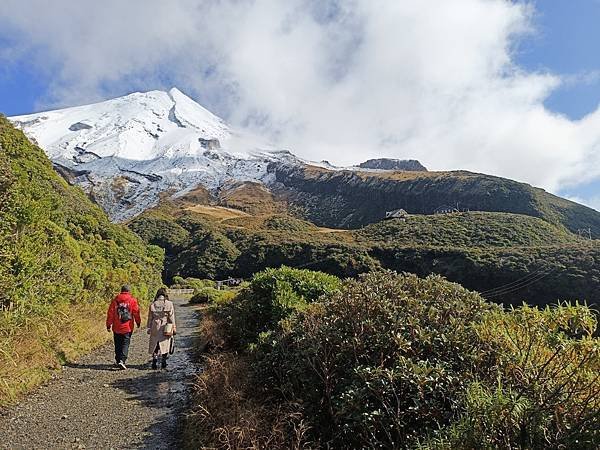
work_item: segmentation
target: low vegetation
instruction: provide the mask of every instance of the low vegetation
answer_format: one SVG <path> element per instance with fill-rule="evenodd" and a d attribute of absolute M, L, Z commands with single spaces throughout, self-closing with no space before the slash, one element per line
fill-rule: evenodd
<path fill-rule="evenodd" d="M 106 338 L 106 333 L 99 333 L 106 304 L 124 282 L 131 283 L 138 298 L 145 299 L 161 283 L 160 276 L 164 251 L 157 247 L 147 245 L 137 236 L 123 226 L 111 224 L 102 210 L 91 202 L 80 189 L 70 186 L 56 174 L 42 150 L 32 144 L 4 118 L 0 116 L 0 333 L 2 343 L 0 359 L 0 403 L 5 403 L 46 378 L 50 368 L 99 344 Z M 70 333 L 64 333 L 65 323 L 69 326 Z M 97 322 L 100 328 L 90 325 Z"/>
<path fill-rule="evenodd" d="M 149 243 L 162 246 L 167 252 L 164 276 L 169 281 L 175 276 L 205 278 L 250 277 L 255 273 L 270 267 L 286 266 L 321 271 L 344 278 L 383 269 L 414 273 L 423 276 L 439 274 L 470 289 L 482 292 L 487 299 L 518 305 L 523 301 L 540 305 L 574 297 L 594 303 L 600 301 L 600 267 L 595 263 L 600 257 L 600 241 L 586 240 L 562 227 L 537 218 L 518 214 L 477 212 L 436 215 L 410 215 L 405 219 L 395 219 L 378 222 L 356 230 L 336 230 L 326 229 L 285 214 L 271 214 L 222 219 L 220 214 L 212 217 L 179 210 L 175 207 L 167 212 L 161 207 L 145 213 L 131 222 L 129 226 Z"/>
<path fill-rule="evenodd" d="M 579 244 L 583 241 L 580 237 L 571 233 L 563 227 L 553 225 L 541 219 L 516 214 L 473 212 L 456 214 L 442 214 L 431 216 L 419 215 L 409 216 L 404 220 L 388 220 L 367 226 L 354 232 L 357 240 L 367 243 L 379 242 L 392 243 L 396 246 L 414 246 L 468 248 L 495 247 L 504 248 L 549 246 Z"/>
<path fill-rule="evenodd" d="M 524 306 L 507 310 L 483 300 L 479 295 L 435 275 L 425 278 L 391 272 L 377 272 L 342 282 L 330 276 L 285 268 L 258 273 L 247 289 L 225 307 L 215 310 L 210 335 L 219 343 L 206 358 L 206 369 L 199 377 L 191 411 L 184 429 L 190 444 L 219 448 L 409 448 L 417 449 L 536 448 L 592 449 L 600 445 L 600 342 L 597 336 L 597 318 L 586 305 L 563 304 L 542 309 Z M 231 323 L 246 324 L 242 340 Z M 265 319 L 254 314 L 258 308 L 265 312 Z M 285 304 L 293 307 L 281 309 L 282 298 Z"/>

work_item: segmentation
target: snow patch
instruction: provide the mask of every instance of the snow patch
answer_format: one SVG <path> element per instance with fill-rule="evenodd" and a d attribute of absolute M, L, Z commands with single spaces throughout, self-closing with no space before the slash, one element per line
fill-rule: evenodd
<path fill-rule="evenodd" d="M 180 195 L 200 185 L 214 191 L 231 182 L 245 181 L 272 182 L 273 176 L 266 171 L 271 162 L 285 162 L 289 164 L 305 164 L 288 151 L 279 149 L 258 137 L 244 131 L 235 129 L 174 87 L 169 92 L 155 91 L 136 93 L 99 103 L 34 114 L 11 117 L 11 121 L 44 149 L 53 162 L 73 174 L 70 179 L 91 195 L 107 212 L 113 221 L 125 221 L 158 203 L 160 194 L 168 190 Z"/>

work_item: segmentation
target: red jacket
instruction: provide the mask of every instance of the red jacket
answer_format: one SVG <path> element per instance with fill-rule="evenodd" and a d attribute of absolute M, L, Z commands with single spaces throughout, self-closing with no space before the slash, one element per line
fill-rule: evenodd
<path fill-rule="evenodd" d="M 138 302 L 129 292 L 123 292 L 118 295 L 115 298 L 111 303 L 108 309 L 106 323 L 107 330 L 112 327 L 112 331 L 117 334 L 124 334 L 133 332 L 134 328 L 134 319 L 139 328 L 141 322 L 140 311 Z M 127 303 L 132 316 L 132 320 L 122 323 L 117 312 L 117 304 Z"/>

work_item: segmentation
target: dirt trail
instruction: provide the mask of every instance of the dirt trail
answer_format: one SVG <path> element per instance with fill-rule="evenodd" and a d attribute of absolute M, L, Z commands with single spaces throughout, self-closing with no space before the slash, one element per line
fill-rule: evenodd
<path fill-rule="evenodd" d="M 192 352 L 198 328 L 200 311 L 196 307 L 188 306 L 184 300 L 174 300 L 178 327 L 176 339 L 177 348 L 175 354 L 169 358 L 168 370 L 153 371 L 149 369 L 148 340 L 144 326 L 133 335 L 127 364 L 129 369 L 123 371 L 113 368 L 114 359 L 112 343 L 72 364 L 68 365 L 49 382 L 15 406 L 0 411 L 0 449 L 131 449 L 135 448 L 158 449 L 178 448 L 178 420 L 187 399 L 188 383 L 198 368 L 193 364 Z"/>

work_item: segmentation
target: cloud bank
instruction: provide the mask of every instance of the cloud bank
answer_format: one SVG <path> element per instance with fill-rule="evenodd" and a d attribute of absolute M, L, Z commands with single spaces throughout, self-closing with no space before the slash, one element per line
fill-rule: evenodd
<path fill-rule="evenodd" d="M 49 94 L 39 107 L 74 105 L 124 94 L 129 91 L 171 87 L 175 85 L 233 123 L 253 128 L 306 158 L 350 165 L 372 157 L 416 158 L 432 169 L 468 169 L 514 178 L 553 190 L 600 178 L 600 110 L 574 121 L 545 109 L 543 102 L 564 80 L 549 73 L 528 73 L 515 65 L 513 55 L 518 41 L 532 32 L 533 7 L 504 0 L 236 0 L 129 0 L 81 1 L 3 0 L 0 10 L 0 36 L 9 38 L 10 46 L 0 53 L 0 64 L 9 64 L 23 57 L 50 79 Z"/>

